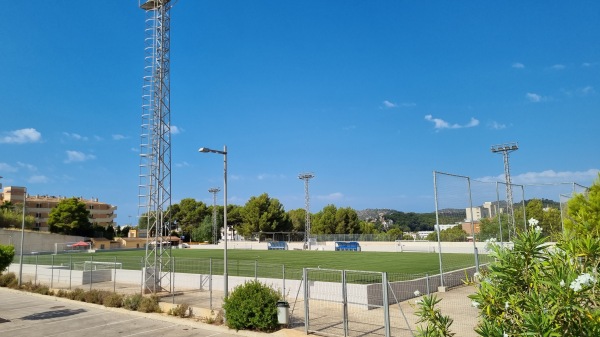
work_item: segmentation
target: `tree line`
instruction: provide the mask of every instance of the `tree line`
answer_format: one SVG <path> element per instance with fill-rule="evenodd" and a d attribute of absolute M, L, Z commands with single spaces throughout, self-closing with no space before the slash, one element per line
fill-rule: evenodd
<path fill-rule="evenodd" d="M 407 232 L 433 231 L 436 220 L 435 213 L 406 213 L 387 209 L 381 217 L 374 219 L 360 218 L 357 211 L 349 207 L 340 207 L 330 204 L 318 212 L 310 215 L 312 235 L 329 234 L 386 234 L 387 240 L 408 239 Z M 267 193 L 252 197 L 243 205 L 228 205 L 227 214 L 227 222 L 230 230 L 243 237 L 250 238 L 257 233 L 272 233 L 276 232 L 297 233 L 299 237 L 303 237 L 306 223 L 306 211 L 302 208 L 286 211 L 278 199 L 270 197 Z M 165 213 L 165 228 L 170 229 L 164 235 L 172 235 L 183 236 L 194 241 L 213 242 L 213 206 L 191 198 L 186 198 L 170 206 Z M 91 224 L 85 204 L 75 198 L 62 200 L 50 213 L 48 223 L 50 232 L 64 234 L 84 236 L 113 238 L 117 236 L 127 236 L 128 227 L 122 228 L 105 227 Z M 558 203 L 544 199 L 532 199 L 523 204 L 514 204 L 515 228 L 517 232 L 525 230 L 528 218 L 538 219 L 542 233 L 554 241 L 563 233 L 564 227 L 573 226 L 567 218 L 563 224 Z M 510 240 L 507 225 L 511 222 L 506 213 L 499 213 L 495 217 L 481 219 L 479 226 L 480 230 L 474 238 L 478 241 L 484 241 L 492 238 L 505 241 Z M 600 205 L 600 193 L 597 181 L 585 195 L 578 195 L 570 201 L 567 210 L 568 214 L 589 213 L 593 223 L 597 220 L 589 209 Z M 22 207 L 6 202 L 0 206 L 0 227 L 20 228 L 22 221 Z M 464 231 L 460 225 L 440 232 L 441 241 L 466 241 L 471 231 Z M 220 240 L 221 230 L 223 226 L 223 206 L 216 206 L 217 240 Z M 145 229 L 149 221 L 147 215 L 140 217 L 137 225 L 138 229 Z M 32 230 L 36 220 L 30 216 L 25 216 L 25 227 Z M 437 233 L 433 232 L 427 239 L 437 241 Z"/>

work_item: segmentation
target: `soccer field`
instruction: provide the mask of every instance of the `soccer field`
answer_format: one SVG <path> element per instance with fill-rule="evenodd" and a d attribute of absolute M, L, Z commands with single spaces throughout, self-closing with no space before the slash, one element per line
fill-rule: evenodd
<path fill-rule="evenodd" d="M 252 263 L 260 265 L 283 265 L 287 268 L 293 269 L 312 268 L 335 269 L 371 271 L 408 274 L 439 273 L 439 256 L 435 253 L 391 252 L 363 252 L 341 251 L 308 251 L 286 250 L 228 250 L 228 265 L 232 268 L 241 263 L 245 265 Z M 190 259 L 213 259 L 222 263 L 223 255 L 223 250 L 209 249 L 173 249 L 171 255 L 178 260 L 186 261 Z M 473 254 L 442 254 L 442 260 L 445 271 L 454 270 L 474 266 L 475 262 Z M 130 258 L 142 258 L 145 254 L 144 250 L 116 252 L 118 251 L 98 252 L 91 254 L 82 254 L 86 256 L 93 255 L 95 260 L 108 260 L 116 256 L 118 260 Z"/>

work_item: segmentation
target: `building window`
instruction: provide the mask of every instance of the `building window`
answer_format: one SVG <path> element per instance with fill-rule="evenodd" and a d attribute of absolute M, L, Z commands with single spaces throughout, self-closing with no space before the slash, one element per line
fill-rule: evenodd
<path fill-rule="evenodd" d="M 93 210 L 94 208 L 94 206 L 93 205 L 89 205 L 89 209 Z"/>

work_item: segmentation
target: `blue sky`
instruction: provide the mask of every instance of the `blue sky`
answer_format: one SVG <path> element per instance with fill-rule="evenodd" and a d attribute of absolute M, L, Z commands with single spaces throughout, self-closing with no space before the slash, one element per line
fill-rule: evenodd
<path fill-rule="evenodd" d="M 196 152 L 202 146 L 229 150 L 229 203 L 244 204 L 249 198 L 265 192 L 281 201 L 287 210 L 304 207 L 304 186 L 297 174 L 312 171 L 316 177 L 310 183 L 311 211 L 316 212 L 328 204 L 358 209 L 383 208 L 422 212 L 434 210 L 432 170 L 448 172 L 480 179 L 504 181 L 502 156 L 490 152 L 490 145 L 518 141 L 520 149 L 510 155 L 513 183 L 575 182 L 588 186 L 596 179 L 600 163 L 597 138 L 600 119 L 600 3 L 596 1 L 558 2 L 526 1 L 487 2 L 477 1 L 244 1 L 179 1 L 171 11 L 171 106 L 173 127 L 172 176 L 173 203 L 189 196 L 212 204 L 209 187 L 222 187 L 222 156 Z M 137 217 L 144 15 L 136 0 L 101 2 L 12 1 L 3 4 L 5 16 L 0 23 L 0 176 L 4 185 L 27 186 L 31 194 L 95 197 L 118 206 L 118 224 L 125 224 Z"/>

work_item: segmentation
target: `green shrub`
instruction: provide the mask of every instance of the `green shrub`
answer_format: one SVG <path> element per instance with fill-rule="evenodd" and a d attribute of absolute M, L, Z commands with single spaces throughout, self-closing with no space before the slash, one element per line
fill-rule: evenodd
<path fill-rule="evenodd" d="M 450 327 L 453 323 L 453 319 L 443 315 L 437 305 L 442 300 L 433 295 L 429 295 L 423 297 L 418 303 L 415 315 L 419 317 L 417 323 L 424 323 L 424 325 L 419 325 L 417 328 L 417 337 L 451 337 L 456 334 L 450 331 Z"/>
<path fill-rule="evenodd" d="M 110 294 L 104 297 L 103 300 L 102 304 L 107 307 L 112 307 L 119 308 L 123 306 L 124 297 L 122 294 L 114 293 L 110 293 Z"/>
<path fill-rule="evenodd" d="M 183 318 L 188 317 L 192 317 L 193 315 L 193 310 L 188 304 L 184 303 L 183 304 L 177 305 L 177 307 L 170 309 L 168 313 L 170 315 L 179 317 Z"/>
<path fill-rule="evenodd" d="M 83 301 L 89 303 L 99 304 L 103 304 L 105 296 L 106 297 L 113 293 L 112 292 L 101 290 L 91 289 L 93 290 L 88 291 L 84 294 Z"/>
<path fill-rule="evenodd" d="M 10 245 L 0 245 L 0 273 L 7 269 L 10 264 L 11 264 L 15 254 L 14 246 Z"/>
<path fill-rule="evenodd" d="M 57 291 L 55 295 L 57 297 L 64 298 L 68 298 L 69 294 L 69 291 L 61 289 Z"/>
<path fill-rule="evenodd" d="M 36 284 L 31 282 L 27 282 L 27 283 L 22 284 L 21 289 L 29 292 L 36 293 L 44 295 L 54 295 L 53 291 L 50 290 L 48 286 L 40 284 Z"/>
<path fill-rule="evenodd" d="M 140 293 L 132 295 L 126 297 L 123 302 L 123 307 L 128 310 L 137 311 L 141 301 L 142 301 L 143 297 Z"/>
<path fill-rule="evenodd" d="M 17 288 L 18 286 L 18 282 L 17 278 L 15 274 L 11 272 L 12 273 L 8 273 L 0 275 L 0 287 Z"/>
<path fill-rule="evenodd" d="M 270 332 L 276 330 L 279 326 L 277 316 L 277 302 L 282 299 L 279 293 L 268 286 L 256 281 L 250 281 L 235 288 L 228 298 L 224 299 L 225 320 L 227 325 L 231 328 L 237 330 L 243 329 Z"/>
<path fill-rule="evenodd" d="M 139 306 L 136 311 L 138 311 L 146 313 L 158 313 L 162 312 L 158 303 L 159 303 L 159 298 L 156 296 L 151 296 L 149 297 L 143 297 L 139 304 Z"/>
<path fill-rule="evenodd" d="M 84 301 L 85 296 L 85 292 L 83 289 L 77 288 L 68 293 L 67 298 L 73 300 L 80 301 Z"/>
<path fill-rule="evenodd" d="M 581 233 L 576 237 L 559 241 L 556 246 L 548 245 L 536 219 L 530 219 L 530 229 L 517 235 L 512 249 L 496 244 L 490 246 L 494 262 L 490 264 L 489 270 L 483 272 L 476 294 L 469 296 L 480 311 L 480 321 L 475 330 L 480 336 L 559 336 L 565 337 L 600 336 L 600 311 L 597 306 L 600 301 L 600 286 L 598 270 L 600 263 L 600 240 L 589 234 Z"/>

